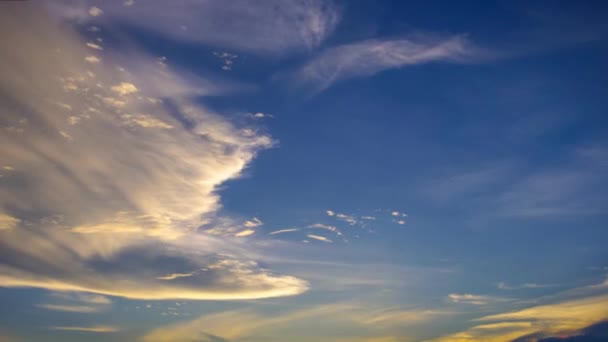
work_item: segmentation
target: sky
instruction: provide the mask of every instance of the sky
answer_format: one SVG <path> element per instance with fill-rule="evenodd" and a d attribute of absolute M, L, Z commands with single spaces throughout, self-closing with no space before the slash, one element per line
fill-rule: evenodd
<path fill-rule="evenodd" d="M 4 1 L 0 8 L 0 341 L 112 341 L 293 342 L 602 341 L 608 339 L 608 38 L 608 4 L 603 1 L 485 1 L 176 0 Z"/>

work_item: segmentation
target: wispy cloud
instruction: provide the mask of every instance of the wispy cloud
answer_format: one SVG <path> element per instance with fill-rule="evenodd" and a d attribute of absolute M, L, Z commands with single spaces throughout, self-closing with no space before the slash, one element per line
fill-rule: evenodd
<path fill-rule="evenodd" d="M 269 233 L 269 235 L 273 235 L 286 233 L 291 232 L 299 231 L 301 229 L 297 228 L 289 228 L 287 229 L 283 229 L 274 231 Z"/>
<path fill-rule="evenodd" d="M 296 83 L 302 86 L 313 88 L 313 92 L 319 92 L 329 87 L 333 84 L 351 78 L 371 76 L 384 70 L 437 61 L 458 62 L 466 61 L 476 56 L 475 48 L 463 35 L 441 39 L 426 37 L 418 39 L 402 39 L 370 40 L 343 45 L 326 49 L 295 72 L 293 76 Z"/>
<path fill-rule="evenodd" d="M 483 295 L 465 294 L 459 294 L 453 293 L 455 294 L 449 294 L 448 297 L 449 300 L 454 303 L 466 304 L 475 305 L 485 305 L 498 302 L 504 301 L 507 299 L 502 298 Z"/>
<path fill-rule="evenodd" d="M 562 293 L 562 297 L 576 294 L 579 298 L 561 299 L 553 303 L 533 306 L 527 308 L 501 313 L 484 316 L 473 320 L 474 325 L 466 330 L 445 336 L 432 341 L 510 341 L 529 336 L 537 338 L 553 336 L 560 334 L 571 334 L 593 324 L 608 319 L 608 312 L 605 308 L 608 304 L 608 297 L 605 293 L 606 283 L 567 291 Z M 554 300 L 558 297 L 550 297 Z"/>
<path fill-rule="evenodd" d="M 333 241 L 323 236 L 311 234 L 307 234 L 307 238 L 308 237 L 315 240 L 331 243 Z"/>
<path fill-rule="evenodd" d="M 277 56 L 294 52 L 309 51 L 319 46 L 334 30 L 340 19 L 340 9 L 329 0 L 284 1 L 274 0 L 254 2 L 240 0 L 226 2 L 183 0 L 166 7 L 163 1 L 139 1 L 126 8 L 120 1 L 103 3 L 87 12 L 85 8 L 79 9 L 74 7 L 72 2 L 66 1 L 52 5 L 58 12 L 81 21 L 89 21 L 102 28 L 114 27 L 117 22 L 125 23 L 174 40 L 203 44 L 215 47 L 259 54 Z"/>
<path fill-rule="evenodd" d="M 112 333 L 120 331 L 120 328 L 112 326 L 104 326 L 101 325 L 97 326 L 57 326 L 49 328 L 53 330 L 72 331 L 90 332 L 97 333 Z"/>
<path fill-rule="evenodd" d="M 92 313 L 101 311 L 103 309 L 100 307 L 81 305 L 67 305 L 45 304 L 38 304 L 37 307 L 49 310 L 69 312 L 88 313 Z"/>

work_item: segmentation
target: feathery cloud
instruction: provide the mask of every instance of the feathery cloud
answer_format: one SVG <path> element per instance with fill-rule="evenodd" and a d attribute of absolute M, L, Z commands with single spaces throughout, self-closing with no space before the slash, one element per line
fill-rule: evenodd
<path fill-rule="evenodd" d="M 419 39 L 370 40 L 328 48 L 303 66 L 293 74 L 296 83 L 302 86 L 309 87 L 315 92 L 322 91 L 337 82 L 352 78 L 371 76 L 384 70 L 437 61 L 456 62 L 467 61 L 475 55 L 475 50 L 464 36 L 455 36 L 442 39 L 430 38 L 426 37 Z"/>

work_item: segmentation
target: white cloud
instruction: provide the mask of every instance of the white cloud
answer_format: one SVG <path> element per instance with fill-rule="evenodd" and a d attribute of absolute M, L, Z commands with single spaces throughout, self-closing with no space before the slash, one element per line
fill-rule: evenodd
<path fill-rule="evenodd" d="M 96 17 L 99 16 L 103 14 L 103 11 L 99 8 L 94 6 L 90 8 L 88 12 L 90 16 Z"/>
<path fill-rule="evenodd" d="M 269 233 L 269 235 L 273 235 L 286 233 L 291 232 L 299 231 L 301 229 L 295 228 L 289 228 L 287 229 L 277 230 Z"/>
<path fill-rule="evenodd" d="M 199 232 L 198 227 L 213 225 L 221 207 L 218 189 L 225 181 L 239 177 L 258 152 L 273 145 L 270 137 L 239 126 L 189 98 L 194 94 L 218 92 L 219 87 L 157 64 L 153 57 L 135 53 L 124 56 L 108 48 L 103 62 L 97 58 L 96 78 L 86 77 L 90 67 L 85 59 L 90 50 L 67 25 L 56 26 L 46 13 L 38 13 L 35 8 L 15 6 L 0 13 L 0 30 L 16 33 L 14 39 L 29 42 L 0 51 L 0 94 L 8 104 L 2 115 L 3 123 L 24 129 L 0 134 L 0 159 L 15 168 L 8 177 L 17 177 L 24 186 L 16 187 L 0 183 L 0 208 L 12 208 L 3 215 L 3 226 L 15 227 L 20 220 L 19 229 L 0 229 L 0 287 L 35 287 L 58 291 L 74 291 L 143 299 L 250 299 L 300 294 L 308 288 L 307 282 L 292 276 L 277 274 L 261 267 L 250 256 L 255 255 L 233 239 L 212 236 Z M 194 269 L 204 269 L 224 252 L 233 255 L 226 267 L 168 281 L 160 278 Z M 135 92 L 127 83 L 137 85 L 137 95 L 123 101 L 113 97 L 115 91 L 123 94 Z M 68 124 L 74 112 L 88 118 L 77 125 Z M 140 127 L 159 128 L 161 121 L 173 129 L 135 129 Z M 70 105 L 71 112 L 57 106 L 58 102 Z M 67 83 L 75 84 L 70 91 L 63 90 Z M 177 115 L 188 121 L 188 126 L 176 119 Z M 165 107 L 164 100 L 172 103 L 171 111 Z M 129 268 L 123 267 L 124 258 L 129 258 Z M 147 101 L 150 97 L 164 99 L 158 102 Z M 28 124 L 20 125 L 25 114 Z M 66 140 L 59 132 L 65 133 L 72 141 Z M 38 134 L 41 130 L 57 134 Z"/>
<path fill-rule="evenodd" d="M 310 225 L 309 224 L 308 228 L 314 229 L 314 228 L 327 230 L 332 232 L 339 236 L 342 235 L 342 234 L 338 228 L 334 226 L 318 223 Z"/>
<path fill-rule="evenodd" d="M 294 74 L 295 80 L 298 84 L 312 88 L 314 92 L 321 91 L 329 87 L 334 83 L 351 78 L 371 76 L 384 70 L 437 61 L 462 61 L 471 58 L 473 50 L 466 38 L 459 36 L 441 39 L 424 37 L 420 39 L 370 40 L 328 48 L 302 67 Z"/>
<path fill-rule="evenodd" d="M 307 237 L 320 241 L 331 243 L 333 241 L 323 236 L 316 235 L 312 234 L 307 234 Z"/>
<path fill-rule="evenodd" d="M 484 305 L 497 302 L 498 301 L 504 301 L 504 299 L 495 297 L 481 295 L 465 294 L 448 294 L 448 298 L 451 302 L 456 303 L 475 305 Z"/>
<path fill-rule="evenodd" d="M 87 47 L 97 50 L 103 50 L 103 47 L 101 45 L 91 42 L 87 42 Z"/>
<path fill-rule="evenodd" d="M 259 219 L 255 217 L 250 220 L 247 220 L 244 224 L 244 226 L 250 228 L 257 227 L 263 225 L 263 222 Z"/>
<path fill-rule="evenodd" d="M 93 55 L 89 55 L 84 58 L 84 60 L 90 63 L 95 64 L 99 63 L 101 61 L 98 57 Z"/>
<path fill-rule="evenodd" d="M 328 210 L 324 212 L 329 216 L 333 216 L 337 214 L 336 213 L 330 210 Z"/>
<path fill-rule="evenodd" d="M 130 94 L 135 93 L 139 90 L 137 88 L 134 84 L 127 82 L 120 82 L 120 84 L 115 85 L 111 87 L 111 90 L 121 95 L 126 95 Z"/>
<path fill-rule="evenodd" d="M 290 53 L 311 51 L 319 46 L 333 31 L 340 19 L 338 8 L 329 0 L 270 0 L 258 2 L 251 2 L 246 0 L 226 1 L 212 1 L 182 0 L 167 7 L 164 2 L 154 1 L 143 1 L 127 9 L 121 2 L 104 2 L 103 9 L 90 9 L 89 14 L 94 17 L 96 26 L 111 25 L 116 22 L 126 22 L 131 25 L 177 40 L 204 44 L 216 47 L 259 54 L 276 56 Z M 81 20 L 92 19 L 78 12 L 69 0 L 53 6 L 63 15 Z M 103 18 L 98 16 L 103 13 Z"/>
<path fill-rule="evenodd" d="M 250 229 L 246 229 L 246 230 L 241 231 L 235 234 L 236 237 L 244 237 L 249 236 L 255 233 L 255 230 Z"/>
<path fill-rule="evenodd" d="M 353 216 L 347 215 L 342 213 L 338 213 L 334 216 L 338 219 L 344 221 L 350 224 L 350 225 L 354 225 L 358 222 L 356 218 Z"/>

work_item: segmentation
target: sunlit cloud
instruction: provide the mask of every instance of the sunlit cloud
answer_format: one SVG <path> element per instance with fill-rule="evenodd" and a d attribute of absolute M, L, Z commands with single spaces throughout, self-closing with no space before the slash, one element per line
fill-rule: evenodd
<path fill-rule="evenodd" d="M 51 330 L 74 331 L 86 332 L 99 333 L 112 333 L 120 331 L 120 327 L 98 325 L 96 326 L 60 326 L 50 327 Z"/>
<path fill-rule="evenodd" d="M 505 299 L 496 297 L 480 295 L 468 294 L 457 294 L 449 294 L 448 297 L 449 301 L 455 303 L 475 305 L 484 305 L 492 303 L 500 302 L 501 301 L 505 301 Z"/>
<path fill-rule="evenodd" d="M 337 227 L 329 225 L 318 223 L 310 225 L 309 224 L 308 228 L 313 229 L 322 229 L 330 231 L 334 233 L 339 236 L 343 234 L 342 233 Z"/>
<path fill-rule="evenodd" d="M 241 231 L 235 234 L 236 237 L 242 237 L 249 236 L 255 233 L 255 230 L 250 229 L 246 229 L 246 230 Z"/>
<path fill-rule="evenodd" d="M 37 307 L 49 310 L 69 312 L 86 313 L 92 313 L 101 311 L 102 308 L 98 307 L 91 306 L 77 305 L 66 305 L 46 304 L 38 304 Z"/>
<path fill-rule="evenodd" d="M 21 221 L 21 220 L 9 215 L 4 214 L 0 213 L 0 230 L 7 230 L 15 228 Z"/>
<path fill-rule="evenodd" d="M 605 320 L 608 316 L 606 309 L 608 302 L 608 296 L 604 295 L 594 295 L 579 299 L 566 300 L 552 304 L 540 305 L 514 311 L 485 316 L 474 320 L 477 324 L 466 330 L 440 338 L 433 341 L 509 341 L 528 336 L 543 337 L 554 336 L 560 334 L 572 334 L 592 324 Z"/>
<path fill-rule="evenodd" d="M 333 241 L 323 236 L 316 235 L 312 234 L 307 234 L 307 238 L 308 237 L 315 240 L 331 243 Z"/>
<path fill-rule="evenodd" d="M 0 88 L 8 106 L 3 113 L 2 127 L 20 127 L 0 136 L 0 159 L 15 169 L 3 175 L 8 184 L 18 178 L 23 187 L 0 186 L 0 207 L 11 209 L 2 214 L 0 246 L 0 286 L 42 288 L 55 291 L 73 291 L 140 299 L 248 299 L 295 295 L 307 290 L 308 284 L 299 278 L 277 274 L 259 266 L 239 243 L 199 232 L 198 227 L 215 223 L 221 206 L 217 189 L 224 182 L 238 177 L 260 150 L 273 146 L 273 139 L 250 128 L 238 126 L 194 100 L 195 96 L 225 89 L 158 64 L 156 58 L 139 51 L 126 56 L 106 46 L 103 60 L 92 55 L 81 37 L 67 25 L 57 25 L 33 5 L 25 4 L 2 12 L 0 28 L 15 33 L 14 39 L 35 39 L 31 44 L 17 44 L 0 52 Z M 200 271 L 189 277 L 165 278 L 172 275 L 205 269 L 227 252 L 232 255 L 224 267 Z M 90 76 L 90 62 L 95 64 L 95 77 Z M 122 267 L 124 260 L 129 260 L 129 268 Z M 18 29 L 28 25 L 28 32 Z"/>
<path fill-rule="evenodd" d="M 255 217 L 253 219 L 249 220 L 247 220 L 244 224 L 245 227 L 252 228 L 257 227 L 263 225 L 263 222 L 259 219 Z"/>
<path fill-rule="evenodd" d="M 283 229 L 274 231 L 269 233 L 269 235 L 273 235 L 286 233 L 293 232 L 301 230 L 297 228 L 289 228 L 287 229 Z"/>

